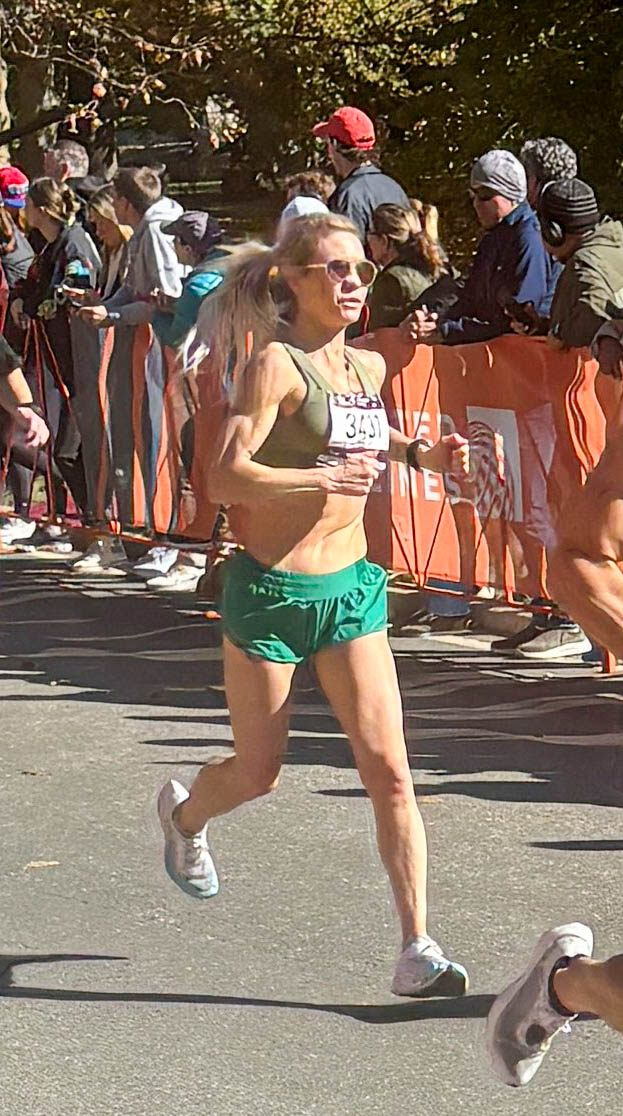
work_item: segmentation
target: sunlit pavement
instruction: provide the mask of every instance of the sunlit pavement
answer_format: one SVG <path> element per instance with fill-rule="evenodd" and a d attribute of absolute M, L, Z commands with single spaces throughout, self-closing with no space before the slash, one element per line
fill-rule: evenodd
<path fill-rule="evenodd" d="M 211 837 L 223 884 L 219 898 L 195 906 L 165 877 L 153 800 L 161 783 L 172 775 L 188 782 L 204 759 L 229 747 L 231 737 L 224 703 L 218 627 L 203 618 L 192 596 L 152 596 L 142 586 L 121 580 L 71 579 L 61 563 L 7 558 L 0 563 L 0 679 L 3 734 L 2 805 L 3 941 L 0 974 L 3 1045 L 2 1116 L 206 1116 L 305 1115 L 378 1116 L 529 1113 L 552 1116 L 619 1111 L 623 1046 L 599 1024 L 581 1024 L 557 1041 L 536 1083 L 520 1096 L 492 1080 L 481 1052 L 481 1032 L 492 996 L 518 966 L 543 928 L 576 918 L 593 925 L 599 956 L 622 949 L 620 909 L 623 851 L 618 770 L 623 682 L 582 664 L 532 664 L 495 655 L 489 638 L 459 634 L 394 640 L 402 685 L 410 754 L 431 844 L 431 931 L 470 971 L 473 986 L 464 1001 L 409 1004 L 388 993 L 397 940 L 389 892 L 375 850 L 372 816 L 344 739 L 307 672 L 296 689 L 289 753 L 281 786 L 273 797 L 214 824 Z"/>

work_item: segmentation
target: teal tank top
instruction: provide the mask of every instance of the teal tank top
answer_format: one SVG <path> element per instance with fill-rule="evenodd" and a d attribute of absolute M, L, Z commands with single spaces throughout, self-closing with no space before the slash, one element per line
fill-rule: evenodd
<path fill-rule="evenodd" d="M 316 465 L 318 457 L 328 450 L 331 425 L 329 398 L 335 395 L 335 390 L 316 369 L 305 352 L 288 344 L 283 343 L 283 347 L 289 354 L 306 385 L 306 395 L 300 407 L 291 416 L 279 415 L 267 438 L 253 457 L 255 462 L 277 468 L 311 468 Z M 350 352 L 349 360 L 359 380 L 363 394 L 377 400 L 378 394 L 369 374 L 361 361 Z"/>

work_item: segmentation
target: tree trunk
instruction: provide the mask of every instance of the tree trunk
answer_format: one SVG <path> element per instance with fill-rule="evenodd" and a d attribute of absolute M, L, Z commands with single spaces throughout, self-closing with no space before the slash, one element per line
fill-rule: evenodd
<path fill-rule="evenodd" d="M 9 128 L 11 124 L 11 119 L 6 98 L 8 79 L 8 68 L 4 59 L 0 54 L 0 131 Z M 0 166 L 7 166 L 10 162 L 10 153 L 8 145 L 0 146 Z"/>
<path fill-rule="evenodd" d="M 30 121 L 43 111 L 52 108 L 58 103 L 53 86 L 53 68 L 48 64 L 36 60 L 23 58 L 15 68 L 14 75 L 14 95 L 11 102 L 15 105 L 15 124 Z M 43 151 L 53 142 L 56 132 L 55 126 L 30 135 L 22 139 L 16 148 L 15 159 L 31 178 L 42 173 Z"/>

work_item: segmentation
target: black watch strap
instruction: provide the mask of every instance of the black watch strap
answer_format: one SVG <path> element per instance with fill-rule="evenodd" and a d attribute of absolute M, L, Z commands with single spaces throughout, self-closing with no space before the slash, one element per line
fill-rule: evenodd
<path fill-rule="evenodd" d="M 428 442 L 424 439 L 416 439 L 407 445 L 406 452 L 406 460 L 408 465 L 420 473 L 422 468 L 418 461 L 418 450 L 420 446 L 424 446 L 425 448 L 429 448 Z"/>

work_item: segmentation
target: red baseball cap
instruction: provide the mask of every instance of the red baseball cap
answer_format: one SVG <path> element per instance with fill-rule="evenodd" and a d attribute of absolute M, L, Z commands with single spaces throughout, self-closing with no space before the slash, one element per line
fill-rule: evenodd
<path fill-rule="evenodd" d="M 316 124 L 312 130 L 316 137 L 324 139 L 333 139 L 345 147 L 356 148 L 363 150 L 370 150 L 375 147 L 376 139 L 373 121 L 360 109 L 350 106 L 345 106 L 335 111 L 327 121 Z"/>
<path fill-rule="evenodd" d="M 10 166 L 0 168 L 0 196 L 4 205 L 14 208 L 24 208 L 29 186 L 29 181 L 26 175 L 16 167 Z"/>

